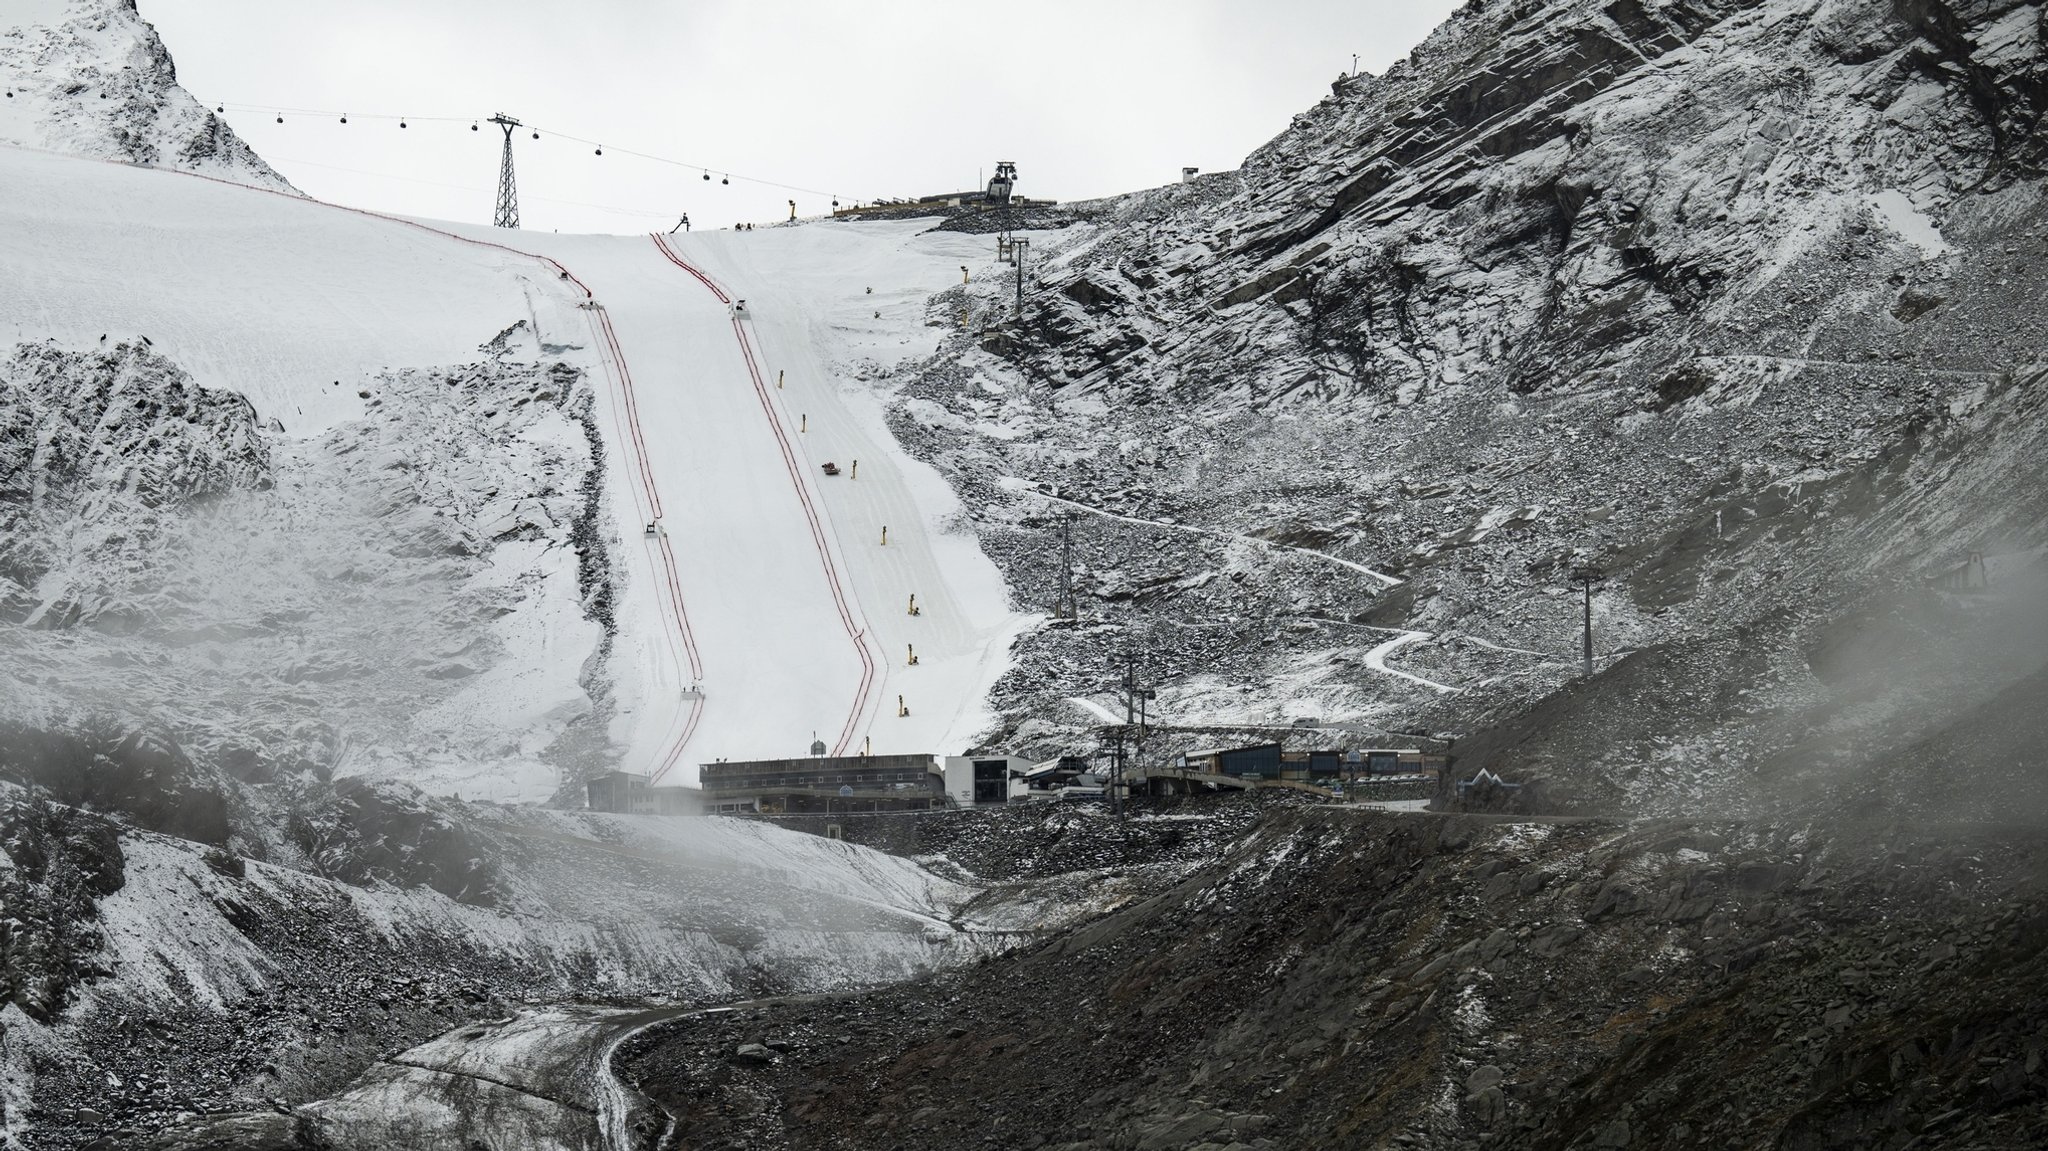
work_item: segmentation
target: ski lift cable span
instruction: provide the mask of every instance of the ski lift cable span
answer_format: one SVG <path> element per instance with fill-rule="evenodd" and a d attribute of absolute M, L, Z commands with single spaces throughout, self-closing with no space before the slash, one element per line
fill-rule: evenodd
<path fill-rule="evenodd" d="M 320 117 L 330 119 L 343 118 L 364 121 L 387 121 L 397 123 L 470 123 L 474 128 L 481 120 L 473 116 L 421 116 L 385 114 L 351 114 L 341 110 L 291 107 L 233 102 L 221 102 L 216 105 L 217 112 L 224 115 L 229 111 L 275 114 L 281 124 L 284 116 Z M 698 172 L 707 180 L 717 173 L 725 185 L 736 181 L 839 200 L 839 193 L 790 184 L 614 145 L 610 149 L 615 153 Z M 542 135 L 591 146 L 597 155 L 603 155 L 604 143 L 526 122 L 525 126 L 538 138 Z"/>
<path fill-rule="evenodd" d="M 490 194 L 490 186 L 439 181 L 375 170 L 308 160 L 284 155 L 269 155 L 269 159 L 279 163 L 343 172 L 408 183 L 474 193 Z M 577 206 L 621 215 L 664 220 L 673 218 L 673 212 L 666 210 L 654 211 L 527 193 L 522 200 Z"/>

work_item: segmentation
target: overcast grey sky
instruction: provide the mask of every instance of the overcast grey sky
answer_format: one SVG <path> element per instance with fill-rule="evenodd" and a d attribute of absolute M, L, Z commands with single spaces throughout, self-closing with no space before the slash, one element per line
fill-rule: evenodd
<path fill-rule="evenodd" d="M 699 228 L 782 218 L 792 197 L 804 215 L 826 211 L 831 193 L 846 201 L 970 188 L 1001 158 L 1019 163 L 1019 193 L 1069 201 L 1171 182 L 1183 165 L 1228 170 L 1322 96 L 1353 55 L 1372 72 L 1403 56 L 1459 4 L 1448 0 L 1043 0 L 1030 4 L 921 0 L 825 3 L 819 0 L 585 0 L 572 4 L 519 0 L 348 0 L 140 0 L 177 62 L 181 83 L 209 106 L 226 101 L 234 128 L 301 189 L 327 200 L 418 215 L 489 222 L 502 137 L 490 124 L 426 122 L 428 116 L 486 117 L 499 109 L 541 129 L 514 139 L 523 224 L 566 231 L 634 232 L 667 227 L 685 210 Z M 711 175 L 624 155 L 626 148 L 713 169 Z M 279 126 L 272 108 L 348 111 L 352 121 L 288 113 Z M 553 131 L 603 142 L 606 152 L 552 136 Z M 794 193 L 741 178 L 773 180 L 811 190 Z M 412 116 L 404 130 L 371 114 Z"/>

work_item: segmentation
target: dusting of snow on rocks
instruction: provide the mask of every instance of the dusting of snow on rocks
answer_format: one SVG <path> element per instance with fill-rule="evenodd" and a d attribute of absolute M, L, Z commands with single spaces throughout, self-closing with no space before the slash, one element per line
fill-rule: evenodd
<path fill-rule="evenodd" d="M 47 149 L 90 158 L 174 169 L 276 190 L 292 191 L 291 186 L 248 147 L 217 112 L 202 105 L 177 83 L 175 66 L 154 29 L 137 12 L 135 0 L 11 0 L 0 21 L 0 144 Z"/>

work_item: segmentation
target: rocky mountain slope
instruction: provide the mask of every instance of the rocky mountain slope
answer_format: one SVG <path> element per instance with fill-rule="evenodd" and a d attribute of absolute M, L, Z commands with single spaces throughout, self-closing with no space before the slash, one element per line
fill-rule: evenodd
<path fill-rule="evenodd" d="M 2047 939 L 2038 844 L 1947 830 L 1938 836 L 1896 825 L 1843 830 L 1690 823 L 1519 823 L 1306 810 L 1272 815 L 1227 858 L 1170 890 L 1031 951 L 855 999 L 781 1005 L 678 1021 L 638 1038 L 621 1058 L 628 1076 L 674 1117 L 679 1144 L 790 1148 L 1024 1148 L 1244 1151 L 1271 1148 L 2033 1148 L 2044 1138 L 2043 1004 L 2034 989 Z"/>
<path fill-rule="evenodd" d="M 445 1028 L 451 1066 L 575 1011 L 514 1011 L 515 1000 L 727 999 L 898 981 L 883 992 L 698 1015 L 629 1047 L 621 1065 L 691 1143 L 779 1146 L 1263 1147 L 2034 1146 L 2041 1144 L 2043 706 L 2044 398 L 2041 5 L 1962 1 L 1476 0 L 1387 76 L 1348 78 L 1237 172 L 1081 208 L 1073 228 L 1034 235 L 1025 316 L 1010 318 L 1008 268 L 935 298 L 928 318 L 960 339 L 901 387 L 893 430 L 942 468 L 1027 607 L 1052 606 L 1062 524 L 1072 529 L 1081 618 L 1035 633 L 1001 689 L 1005 746 L 1085 750 L 1122 651 L 1140 651 L 1166 725 L 1149 752 L 1305 719 L 1298 742 L 1377 741 L 1391 727 L 1459 731 L 1461 765 L 1546 778 L 1559 805 L 1689 818 L 1517 820 L 1290 810 L 1123 828 L 1064 810 L 941 819 L 903 833 L 917 863 L 731 820 L 659 821 L 468 804 L 349 776 L 366 765 L 549 792 L 607 705 L 578 671 L 610 632 L 589 379 L 549 334 L 583 329 L 548 269 L 350 219 L 317 258 L 360 261 L 345 306 L 235 310 L 308 281 L 281 237 L 314 225 L 279 215 L 218 253 L 207 204 L 175 191 L 180 258 L 208 257 L 231 305 L 154 311 L 184 344 L 175 355 L 121 331 L 97 349 L 75 314 L 159 307 L 73 273 L 67 254 L 131 185 L 100 185 L 18 163 L 13 184 L 65 229 L 10 297 L 33 323 L 0 370 L 0 596 L 7 674 L 0 682 L 0 960 L 7 1138 L 29 1145 L 204 1145 L 227 1124 L 264 1147 L 419 1117 L 402 1050 Z M 36 31 L 2 40 L 13 139 L 262 180 L 185 102 L 133 16 L 35 0 Z M 1579 575 L 1595 575 L 1596 673 L 1576 678 Z M 296 437 L 195 378 L 223 366 Z M 95 712 L 172 715 L 177 738 Z M 1090 922 L 1001 958 L 1035 928 Z M 406 290 L 444 298 L 430 333 Z"/>
<path fill-rule="evenodd" d="M 436 802 L 400 785 L 349 780 L 271 815 L 286 839 L 256 857 L 207 842 L 213 831 L 188 824 L 175 836 L 142 830 L 133 815 L 108 816 L 0 785 L 0 896 L 9 912 L 0 936 L 0 1129 L 11 1146 L 131 1145 L 186 1116 L 304 1102 L 336 1092 L 380 1059 L 465 1023 L 501 1018 L 517 1002 L 686 1003 L 854 987 L 911 978 L 1010 946 L 1015 932 L 983 929 L 965 908 L 1020 923 L 1034 904 L 1031 893 L 997 894 L 866 849 L 738 821 L 663 820 Z M 108 754 L 118 762 L 163 752 L 129 747 Z"/>
<path fill-rule="evenodd" d="M 174 63 L 153 28 L 140 17 L 133 0 L 13 0 L 0 20 L 0 142 L 134 164 L 167 167 L 287 192 L 292 187 L 242 141 L 219 115 L 205 107 L 178 85 Z"/>
<path fill-rule="evenodd" d="M 1523 718 L 1475 744 L 1467 766 L 1552 775 L 1565 802 L 1697 810 L 1775 802 L 1779 783 L 1753 771 L 1824 725 L 1848 758 L 1863 720 L 1914 713 L 1918 731 L 2002 689 L 2039 657 L 1972 661 L 1969 624 L 1989 602 L 2031 619 L 2027 571 L 2047 541 L 2038 436 L 2048 215 L 2042 198 L 2043 9 L 2034 3 L 1594 2 L 1471 3 L 1387 75 L 1348 77 L 1236 172 L 1084 207 L 1080 226 L 1038 237 L 1023 321 L 1010 318 L 1008 269 L 942 303 L 984 316 L 983 327 L 905 389 L 897 426 L 966 490 L 1020 595 L 1050 607 L 1057 593 L 1060 520 L 1073 517 L 1078 590 L 1093 624 L 1041 633 L 1005 688 L 1012 735 L 1077 746 L 1087 717 L 1059 699 L 1108 687 L 1119 649 L 1138 649 L 1166 687 L 1154 712 L 1170 724 L 1246 724 L 1308 718 L 1467 733 Z M 1832 653 L 1860 622 L 1912 614 L 1931 658 L 1915 673 L 1846 697 Z M 1542 750 L 1525 740 L 1533 705 L 1578 675 L 1579 576 L 1593 572 L 1597 676 L 1545 722 L 1585 734 Z M 1916 699 L 1876 699 L 1913 679 Z"/>
<path fill-rule="evenodd" d="M 0 368 L 0 632 L 10 674 L 0 687 L 10 720 L 58 731 L 101 720 L 167 734 L 187 753 L 249 782 L 439 764 L 444 790 L 550 796 L 583 750 L 566 728 L 591 713 L 578 658 L 539 667 L 530 650 L 574 639 L 600 644 L 608 627 L 596 487 L 601 450 L 591 421 L 592 391 L 576 370 L 555 360 L 521 358 L 508 344 L 535 351 L 523 322 L 486 348 L 478 361 L 439 372 L 393 372 L 359 384 L 366 413 L 315 436 L 286 437 L 237 392 L 204 387 L 138 337 L 88 353 L 24 344 Z M 511 683 L 544 690 L 550 680 L 563 686 L 533 737 L 500 725 L 493 697 Z M 573 552 L 582 568 L 551 582 L 535 573 Z"/>

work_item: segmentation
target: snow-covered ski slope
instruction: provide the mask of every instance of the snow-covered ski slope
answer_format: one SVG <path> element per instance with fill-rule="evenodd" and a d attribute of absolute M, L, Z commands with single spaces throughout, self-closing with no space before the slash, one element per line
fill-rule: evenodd
<path fill-rule="evenodd" d="M 622 598 L 617 736 L 667 784 L 686 763 L 805 754 L 814 737 L 835 752 L 956 752 L 991 719 L 981 705 L 1022 619 L 1009 611 L 1001 577 L 969 536 L 944 530 L 958 503 L 937 473 L 897 451 L 875 396 L 853 381 L 857 372 L 934 350 L 938 330 L 926 324 L 925 301 L 966 263 L 990 258 L 985 237 L 927 232 L 926 220 L 644 237 L 517 235 L 516 245 L 556 260 L 592 291 L 608 388 L 608 436 L 619 448 L 608 474 L 613 499 L 632 566 Z M 504 233 L 467 226 L 462 234 L 505 242 Z"/>
<path fill-rule="evenodd" d="M 969 536 L 947 532 L 958 504 L 937 474 L 901 455 L 882 423 L 881 400 L 856 378 L 934 347 L 940 331 L 925 324 L 925 298 L 992 247 L 976 237 L 925 232 L 921 223 L 833 224 L 671 237 L 558 236 L 392 219 L 184 175 L 0 147 L 0 337 L 85 347 L 140 334 L 204 385 L 236 389 L 297 437 L 366 417 L 357 384 L 386 369 L 471 363 L 480 344 L 519 320 L 533 325 L 537 352 L 569 361 L 604 383 L 596 416 L 606 442 L 606 497 L 619 583 L 608 680 L 618 765 L 686 784 L 711 759 L 803 755 L 813 737 L 847 750 L 956 752 L 989 719 L 982 703 L 1022 618 L 1009 611 L 1003 581 Z M 573 674 L 588 652 L 512 645 Z M 519 678 L 497 678 L 494 711 L 520 716 Z M 348 716 L 351 731 L 375 731 L 377 716 Z M 465 770 L 464 796 L 493 794 Z M 727 299 L 743 299 L 752 318 L 735 322 Z M 658 503 L 661 535 L 642 534 Z M 552 713 L 556 700 L 534 699 L 527 711 Z"/>

